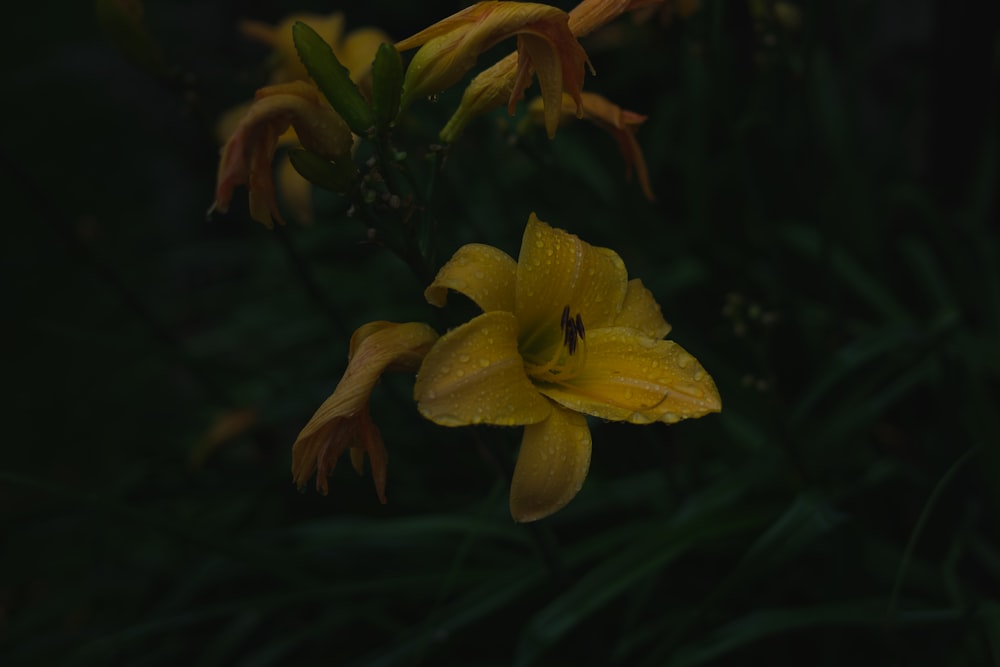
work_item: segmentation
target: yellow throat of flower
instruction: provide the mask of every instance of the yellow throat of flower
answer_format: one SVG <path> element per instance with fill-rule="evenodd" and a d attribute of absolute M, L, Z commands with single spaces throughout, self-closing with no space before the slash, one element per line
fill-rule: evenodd
<path fill-rule="evenodd" d="M 563 308 L 559 322 L 559 334 L 556 335 L 554 327 L 544 327 L 536 331 L 535 335 L 529 336 L 519 344 L 519 349 L 524 360 L 527 374 L 533 381 L 547 383 L 561 383 L 576 377 L 584 369 L 586 356 L 585 328 L 580 312 L 573 314 L 569 305 Z"/>

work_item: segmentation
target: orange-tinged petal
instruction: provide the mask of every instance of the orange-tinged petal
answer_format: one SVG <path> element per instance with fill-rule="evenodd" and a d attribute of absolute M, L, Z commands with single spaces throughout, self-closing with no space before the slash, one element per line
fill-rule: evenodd
<path fill-rule="evenodd" d="M 414 391 L 419 410 L 424 417 L 444 426 L 458 426 L 482 423 L 498 425 L 520 425 L 536 423 L 547 417 L 552 405 L 541 396 L 527 377 L 517 346 L 517 321 L 510 312 L 495 311 L 482 314 L 442 336 L 425 357 L 418 373 Z"/>
<path fill-rule="evenodd" d="M 545 127 L 549 138 L 554 137 L 562 110 L 562 102 L 564 85 L 569 89 L 568 95 L 575 98 L 579 103 L 583 77 L 583 67 L 579 68 L 579 76 L 575 77 L 573 72 L 566 72 L 562 66 L 558 52 L 550 49 L 550 44 L 544 38 L 529 34 L 518 36 L 519 72 L 511 95 L 508 110 L 513 115 L 516 101 L 521 97 L 530 80 L 530 74 L 532 67 L 537 74 L 544 104 Z M 575 78 L 564 82 L 564 77 L 567 73 Z M 577 112 L 582 114 L 582 108 L 578 103 Z"/>
<path fill-rule="evenodd" d="M 634 10 L 658 3 L 664 0 L 583 0 L 569 12 L 569 25 L 574 35 L 581 37 L 606 24 L 625 12 Z"/>
<path fill-rule="evenodd" d="M 564 308 L 569 305 L 571 317 L 579 313 L 587 330 L 610 325 L 622 308 L 627 290 L 627 273 L 621 258 L 611 250 L 592 246 L 570 233 L 553 228 L 541 221 L 532 212 L 525 231 L 518 260 L 515 310 L 520 326 L 522 344 L 527 352 L 544 350 L 563 336 L 559 323 Z"/>
<path fill-rule="evenodd" d="M 561 384 L 539 384 L 539 391 L 567 408 L 605 419 L 643 424 L 658 421 L 672 423 L 687 418 L 693 418 L 721 410 L 721 399 L 712 379 L 696 359 L 673 341 L 653 340 L 632 329 L 620 326 L 587 331 L 587 362 L 576 376 Z"/>
<path fill-rule="evenodd" d="M 516 261 L 504 252 L 494 247 L 481 244 L 468 244 L 458 249 L 454 255 L 439 271 L 433 282 L 424 292 L 426 300 L 433 305 L 440 307 L 445 305 L 449 289 L 462 293 L 478 305 L 484 312 L 499 311 L 512 312 L 514 307 L 514 289 L 516 277 Z"/>
<path fill-rule="evenodd" d="M 386 456 L 380 434 L 370 418 L 368 403 L 371 391 L 384 371 L 400 369 L 414 369 L 439 336 L 424 323 L 407 323 L 373 322 L 358 329 L 352 337 L 348 367 L 332 395 L 326 399 L 300 433 L 293 446 L 292 469 L 294 482 L 302 488 L 315 473 L 317 489 L 325 495 L 327 488 L 327 477 L 333 470 L 340 455 L 348 448 L 359 448 L 370 457 L 373 477 L 380 500 L 385 501 L 384 491 Z M 356 454 L 351 454 L 357 466 Z"/>
<path fill-rule="evenodd" d="M 222 150 L 217 181 L 215 208 L 222 212 L 227 211 L 235 186 L 247 185 L 250 192 L 250 207 L 252 217 L 270 228 L 273 216 L 283 223 L 275 201 L 272 164 L 276 148 L 283 134 L 290 126 L 295 128 L 298 137 L 304 147 L 325 157 L 336 160 L 349 158 L 352 144 L 352 136 L 348 127 L 325 101 L 314 85 L 300 81 L 261 88 L 251 105 Z"/>
<path fill-rule="evenodd" d="M 638 330 L 650 338 L 657 340 L 664 338 L 671 331 L 671 326 L 665 320 L 662 315 L 661 309 L 650 291 L 645 288 L 640 279 L 633 279 L 629 281 L 624 303 L 622 309 L 614 319 L 613 325 L 632 328 Z"/>
<path fill-rule="evenodd" d="M 634 170 L 644 195 L 650 201 L 656 201 L 649 180 L 648 169 L 641 149 L 635 136 L 636 129 L 647 120 L 646 116 L 621 108 L 600 95 L 589 92 L 582 92 L 578 100 L 564 93 L 561 100 L 561 113 L 557 117 L 556 122 L 575 116 L 589 120 L 609 133 L 616 142 L 626 166 L 626 178 L 631 178 Z M 535 98 L 528 106 L 530 116 L 536 120 L 543 120 L 550 138 L 553 133 L 549 125 L 553 122 L 551 115 L 555 105 L 547 99 Z"/>
<path fill-rule="evenodd" d="M 488 0 L 471 6 L 396 44 L 399 51 L 421 46 L 410 62 L 406 72 L 401 103 L 404 108 L 417 98 L 437 93 L 458 82 L 473 65 L 479 54 L 506 38 L 519 35 L 517 70 L 510 85 L 504 80 L 502 87 L 511 93 L 507 100 L 512 107 L 530 82 L 533 71 L 538 71 L 548 90 L 566 90 L 577 98 L 583 83 L 586 54 L 568 28 L 568 14 L 554 7 L 537 3 Z M 550 92 L 549 97 L 555 98 L 557 94 Z"/>
<path fill-rule="evenodd" d="M 459 106 L 440 133 L 440 139 L 446 143 L 452 143 L 460 136 L 469 122 L 475 117 L 505 104 L 516 100 L 513 96 L 518 70 L 518 55 L 515 51 L 476 76 L 465 89 Z"/>
<path fill-rule="evenodd" d="M 531 522 L 545 517 L 564 507 L 581 489 L 589 468 L 591 453 L 591 435 L 584 415 L 555 406 L 548 418 L 538 424 L 526 425 L 512 480 L 510 499 L 510 507 L 513 518 L 519 522 Z"/>

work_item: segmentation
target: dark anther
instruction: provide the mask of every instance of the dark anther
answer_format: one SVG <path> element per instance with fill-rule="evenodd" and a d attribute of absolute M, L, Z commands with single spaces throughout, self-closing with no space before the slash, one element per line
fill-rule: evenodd
<path fill-rule="evenodd" d="M 570 317 L 570 307 L 566 306 L 563 310 L 560 322 L 561 329 L 564 333 L 564 345 L 568 350 L 570 355 L 574 354 L 577 347 L 577 342 L 584 338 L 585 331 L 581 315 L 578 312 L 575 317 Z"/>

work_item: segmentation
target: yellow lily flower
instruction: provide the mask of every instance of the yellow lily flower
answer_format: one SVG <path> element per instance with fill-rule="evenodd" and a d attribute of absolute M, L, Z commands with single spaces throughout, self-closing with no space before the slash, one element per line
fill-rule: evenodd
<path fill-rule="evenodd" d="M 254 101 L 223 148 L 217 178 L 216 200 L 211 210 L 227 212 L 235 186 L 248 185 L 251 217 L 269 228 L 273 227 L 272 216 L 284 225 L 275 197 L 272 163 L 280 138 L 290 127 L 295 129 L 298 140 L 306 148 L 332 160 L 350 159 L 353 137 L 347 125 L 329 105 L 315 86 L 302 80 L 263 88 L 257 91 Z"/>
<path fill-rule="evenodd" d="M 349 449 L 353 466 L 361 475 L 365 454 L 369 457 L 376 491 L 381 503 L 386 504 L 385 494 L 387 455 L 379 430 L 372 421 L 369 410 L 369 396 L 384 371 L 413 371 L 418 367 L 424 355 L 439 336 L 424 323 L 401 324 L 379 321 L 361 326 L 353 335 L 350 342 L 348 367 L 333 393 L 319 408 L 299 434 L 293 446 L 292 469 L 294 482 L 302 489 L 315 474 L 317 490 L 325 496 L 328 491 L 328 478 L 345 449 Z"/>
<path fill-rule="evenodd" d="M 525 229 L 518 262 L 494 247 L 476 244 L 461 247 L 424 292 L 431 305 L 444 306 L 449 289 L 465 294 L 485 312 L 442 336 L 426 355 L 419 370 L 414 390 L 419 410 L 427 418 L 446 427 L 478 423 L 526 426 L 511 486 L 510 507 L 515 521 L 537 521 L 566 505 L 581 488 L 589 467 L 592 440 L 585 416 L 642 424 L 658 421 L 671 423 L 721 410 L 721 400 L 712 379 L 696 359 L 672 341 L 663 340 L 670 329 L 652 295 L 638 279 L 629 280 L 624 264 L 616 252 L 587 244 L 574 235 L 552 228 L 532 214 Z"/>
<path fill-rule="evenodd" d="M 508 102 L 508 110 L 513 114 L 513 103 L 517 101 L 524 88 L 518 90 L 515 85 L 519 78 L 518 71 L 519 63 L 518 54 L 512 53 L 475 77 L 466 88 L 458 108 L 441 132 L 439 137 L 446 143 L 454 142 L 473 118 Z M 583 0 L 568 13 L 568 28 L 576 38 L 582 37 L 624 13 L 654 4 L 664 0 Z M 551 139 L 557 126 L 560 106 L 553 96 L 551 105 L 546 100 L 546 130 Z"/>
<path fill-rule="evenodd" d="M 530 83 L 533 72 L 537 72 L 543 99 L 546 103 L 546 126 L 551 132 L 555 131 L 561 106 L 560 98 L 564 90 L 575 100 L 579 100 L 588 56 L 568 28 L 568 14 L 554 7 L 536 3 L 487 0 L 473 5 L 396 44 L 401 52 L 421 45 L 406 70 L 401 106 L 405 108 L 416 98 L 435 94 L 458 82 L 474 64 L 478 55 L 508 37 L 517 36 L 516 60 L 512 60 L 510 85 L 504 92 L 511 111 Z"/>
<path fill-rule="evenodd" d="M 635 129 L 647 120 L 646 116 L 623 109 L 600 95 L 584 91 L 581 96 L 583 108 L 583 118 L 592 122 L 611 134 L 618 146 L 626 165 L 626 178 L 630 179 L 634 170 L 643 193 L 647 200 L 656 201 L 650 185 L 647 166 L 641 149 L 635 136 Z M 568 119 L 575 116 L 575 101 L 563 96 L 562 119 Z M 542 114 L 541 100 L 537 98 L 529 105 L 529 113 L 535 120 L 541 120 Z"/>

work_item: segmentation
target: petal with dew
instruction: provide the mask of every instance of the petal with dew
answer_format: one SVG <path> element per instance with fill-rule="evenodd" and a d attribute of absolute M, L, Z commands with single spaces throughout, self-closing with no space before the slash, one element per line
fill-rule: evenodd
<path fill-rule="evenodd" d="M 657 421 L 671 423 L 721 410 L 721 399 L 712 379 L 696 359 L 675 342 L 650 339 L 632 328 L 610 327 L 587 332 L 586 363 L 576 376 L 560 384 L 538 384 L 539 391 L 567 408 L 605 419 L 642 424 Z"/>
<path fill-rule="evenodd" d="M 662 315 L 661 309 L 650 291 L 643 284 L 640 279 L 632 279 L 628 283 L 625 299 L 621 310 L 616 316 L 613 322 L 613 326 L 628 327 L 638 330 L 650 338 L 657 340 L 664 338 L 671 330 L 670 324 L 666 322 Z"/>
<path fill-rule="evenodd" d="M 510 498 L 510 511 L 517 522 L 530 522 L 546 517 L 565 506 L 581 489 L 588 472 L 591 455 L 591 433 L 583 415 L 555 406 L 548 418 L 539 423 L 526 426 L 512 479 Z"/>
<path fill-rule="evenodd" d="M 549 338 L 562 336 L 559 323 L 564 307 L 569 306 L 572 315 L 579 312 L 587 329 L 610 325 L 623 306 L 627 288 L 627 273 L 621 258 L 609 249 L 592 246 L 572 234 L 551 227 L 531 214 L 523 238 L 518 260 L 515 309 L 520 324 L 521 340 L 527 351 L 547 347 L 553 343 Z"/>
<path fill-rule="evenodd" d="M 517 321 L 511 313 L 495 311 L 482 314 L 442 336 L 424 359 L 417 376 L 414 392 L 421 415 L 443 426 L 459 426 L 482 423 L 498 425 L 524 425 L 538 422 L 547 417 L 552 405 L 541 396 L 527 377 L 517 346 Z"/>
<path fill-rule="evenodd" d="M 424 292 L 426 300 L 433 305 L 440 307 L 445 305 L 449 289 L 459 292 L 473 301 L 485 312 L 494 311 L 512 312 L 514 307 L 514 292 L 516 277 L 516 261 L 504 252 L 494 247 L 481 244 L 470 244 L 460 247 L 453 256 L 439 271 L 433 282 Z"/>

